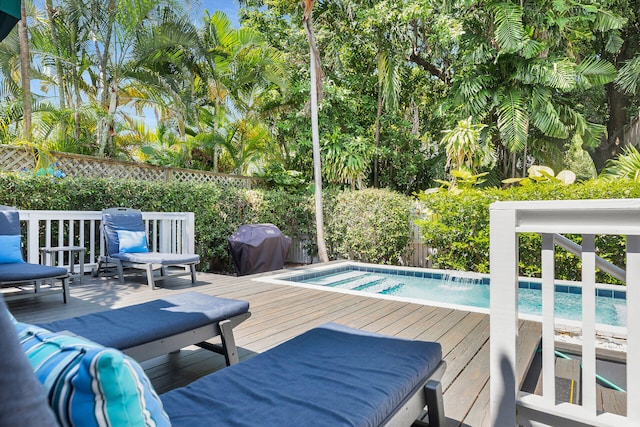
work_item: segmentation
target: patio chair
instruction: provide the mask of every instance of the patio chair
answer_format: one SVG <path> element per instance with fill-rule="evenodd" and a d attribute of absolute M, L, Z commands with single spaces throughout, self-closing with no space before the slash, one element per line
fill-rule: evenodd
<path fill-rule="evenodd" d="M 106 255 L 100 257 L 97 268 L 93 270 L 93 275 L 97 277 L 102 269 L 106 269 L 109 264 L 115 266 L 120 283 L 124 282 L 123 267 L 146 270 L 148 284 L 150 289 L 155 289 L 155 282 L 166 278 L 190 273 L 167 274 L 167 267 L 178 266 L 189 267 L 192 283 L 196 282 L 196 273 L 195 266 L 200 260 L 199 255 L 156 252 L 150 252 L 148 246 L 145 226 L 142 218 L 142 214 L 139 210 L 128 208 L 110 208 L 102 211 L 102 220 L 101 227 L 106 246 Z M 154 270 L 160 269 L 160 277 L 154 276 Z"/>
<path fill-rule="evenodd" d="M 0 206 L 0 287 L 11 287 L 21 291 L 5 296 L 5 300 L 10 300 L 41 295 L 54 292 L 62 292 L 63 300 L 66 305 L 69 291 L 69 277 L 68 272 L 65 268 L 61 268 L 25 262 L 22 254 L 19 212 L 15 208 L 7 206 Z M 57 288 L 54 284 L 56 280 L 61 280 L 61 287 Z M 42 288 L 46 282 L 50 283 L 48 289 Z"/>
<path fill-rule="evenodd" d="M 142 361 L 173 352 L 194 344 L 204 348 L 224 355 L 228 366 L 239 361 L 232 329 L 250 317 L 249 305 L 247 301 L 220 298 L 196 292 L 187 292 L 140 304 L 66 319 L 37 325 L 52 332 L 65 332 L 81 336 L 106 347 L 116 348 L 138 361 Z M 223 343 L 219 346 L 205 341 L 218 335 Z"/>

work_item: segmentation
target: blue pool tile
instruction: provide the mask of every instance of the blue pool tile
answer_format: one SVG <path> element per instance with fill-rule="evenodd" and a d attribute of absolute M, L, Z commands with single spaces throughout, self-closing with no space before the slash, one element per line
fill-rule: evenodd
<path fill-rule="evenodd" d="M 519 288 L 522 289 L 529 289 L 529 283 L 527 282 L 519 282 L 518 285 Z"/>
<path fill-rule="evenodd" d="M 577 294 L 581 295 L 582 293 L 582 289 L 578 287 L 573 286 L 569 286 L 569 293 L 579 295 Z"/>
<path fill-rule="evenodd" d="M 617 299 L 622 299 L 626 300 L 626 292 L 622 291 L 614 291 L 614 298 Z"/>
<path fill-rule="evenodd" d="M 557 292 L 567 293 L 569 292 L 568 287 L 567 285 L 556 285 L 555 290 Z"/>
<path fill-rule="evenodd" d="M 597 296 L 611 298 L 613 297 L 613 291 L 608 289 L 597 289 Z"/>
<path fill-rule="evenodd" d="M 542 288 L 542 284 L 539 282 L 530 282 L 530 289 L 539 290 L 543 289 Z"/>

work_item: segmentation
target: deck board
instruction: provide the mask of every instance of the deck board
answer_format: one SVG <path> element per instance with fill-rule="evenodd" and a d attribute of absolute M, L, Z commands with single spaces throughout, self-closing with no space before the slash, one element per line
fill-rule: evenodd
<path fill-rule="evenodd" d="M 377 332 L 405 338 L 437 341 L 441 343 L 447 370 L 443 378 L 444 397 L 447 425 L 482 426 L 489 425 L 489 315 L 406 302 L 292 286 L 271 284 L 252 280 L 257 276 L 239 277 L 198 273 L 198 282 L 192 285 L 188 278 L 171 278 L 154 291 L 149 290 L 143 275 L 127 276 L 125 285 L 112 278 L 93 278 L 85 276 L 83 284 L 72 284 L 70 302 L 64 306 L 58 294 L 12 302 L 8 305 L 18 320 L 31 323 L 45 322 L 144 302 L 172 294 L 193 290 L 216 296 L 250 301 L 252 316 L 234 330 L 241 361 L 245 360 L 316 326 L 332 321 L 373 332 Z M 141 363 L 159 393 L 185 385 L 211 372 L 224 368 L 224 357 L 192 346 L 174 354 L 163 356 Z M 529 352 L 536 347 L 540 337 L 538 323 L 520 322 L 519 346 Z M 526 365 L 531 355 L 524 355 L 519 362 Z M 522 376 L 524 367 L 520 367 L 518 373 Z"/>

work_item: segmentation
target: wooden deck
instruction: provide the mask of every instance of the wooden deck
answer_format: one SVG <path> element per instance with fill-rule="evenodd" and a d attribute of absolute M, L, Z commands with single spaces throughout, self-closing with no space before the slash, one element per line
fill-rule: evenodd
<path fill-rule="evenodd" d="M 32 323 L 45 322 L 148 301 L 170 294 L 192 290 L 217 296 L 248 300 L 252 317 L 234 330 L 241 361 L 249 358 L 318 325 L 331 321 L 362 329 L 406 338 L 437 341 L 442 345 L 447 368 L 443 381 L 445 412 L 449 426 L 489 426 L 489 316 L 481 314 L 363 296 L 357 296 L 292 286 L 269 284 L 251 280 L 251 276 L 237 277 L 198 273 L 198 283 L 192 285 L 187 277 L 171 279 L 154 292 L 148 289 L 144 275 L 128 275 L 124 285 L 110 278 L 92 278 L 85 275 L 83 284 L 72 284 L 70 302 L 64 306 L 61 294 L 26 299 L 8 303 L 17 320 Z M 159 393 L 187 384 L 204 375 L 224 367 L 224 357 L 193 346 L 182 350 L 179 354 L 158 357 L 142 364 Z M 540 325 L 524 321 L 520 323 L 519 352 L 523 358 L 519 374 L 522 378 L 540 338 Z"/>

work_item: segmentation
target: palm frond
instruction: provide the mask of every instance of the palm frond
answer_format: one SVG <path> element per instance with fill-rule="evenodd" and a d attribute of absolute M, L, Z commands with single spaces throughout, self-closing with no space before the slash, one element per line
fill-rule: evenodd
<path fill-rule="evenodd" d="M 576 84 L 576 65 L 567 59 L 563 59 L 551 63 L 549 66 L 544 67 L 545 74 L 542 77 L 547 85 L 553 88 L 566 91 L 569 91 L 575 88 Z"/>
<path fill-rule="evenodd" d="M 535 109 L 531 116 L 531 124 L 541 131 L 546 136 L 556 138 L 565 139 L 569 137 L 569 131 L 566 125 L 562 121 L 558 113 L 551 102 L 547 101 L 546 105 L 542 105 L 543 108 Z"/>
<path fill-rule="evenodd" d="M 605 47 L 606 52 L 614 54 L 618 52 L 621 48 L 625 40 L 621 36 L 619 30 L 614 30 L 609 32 L 606 36 Z"/>
<path fill-rule="evenodd" d="M 512 152 L 517 152 L 523 149 L 527 142 L 528 136 L 529 120 L 522 94 L 519 91 L 511 90 L 501 96 L 500 103 L 498 107 L 498 127 L 503 144 Z"/>
<path fill-rule="evenodd" d="M 622 29 L 628 19 L 615 14 L 609 10 L 599 9 L 597 13 L 595 18 L 594 25 L 595 29 L 602 32 L 606 32 L 612 30 L 617 30 Z"/>
<path fill-rule="evenodd" d="M 522 20 L 523 11 L 521 6 L 511 3 L 500 3 L 494 6 L 494 21 L 496 25 L 495 34 L 496 40 L 501 49 L 506 52 L 515 52 L 519 50 L 524 40 L 525 34 L 524 26 Z"/>
<path fill-rule="evenodd" d="M 640 182 L 640 152 L 633 146 L 628 146 L 618 158 L 609 160 L 600 175 L 600 177 L 607 179 L 615 179 L 626 178 L 634 180 L 636 182 Z"/>
<path fill-rule="evenodd" d="M 594 86 L 603 85 L 609 83 L 615 79 L 616 75 L 616 70 L 613 64 L 606 60 L 594 56 L 586 58 L 576 66 L 575 71 L 578 85 L 587 88 Z"/>
<path fill-rule="evenodd" d="M 396 62 L 394 57 L 387 50 L 381 50 L 378 55 L 378 75 L 379 83 L 382 88 L 382 93 L 383 101 L 388 109 L 392 110 L 397 108 L 401 87 L 402 89 L 402 78 L 401 69 Z"/>
<path fill-rule="evenodd" d="M 546 44 L 537 40 L 527 38 L 524 42 L 522 46 L 522 53 L 523 57 L 527 59 L 531 59 L 539 56 L 539 54 L 548 48 Z"/>
<path fill-rule="evenodd" d="M 638 54 L 633 58 L 626 62 L 624 66 L 620 69 L 617 77 L 615 81 L 615 85 L 627 93 L 632 94 L 638 93 L 640 86 L 640 54 Z"/>

